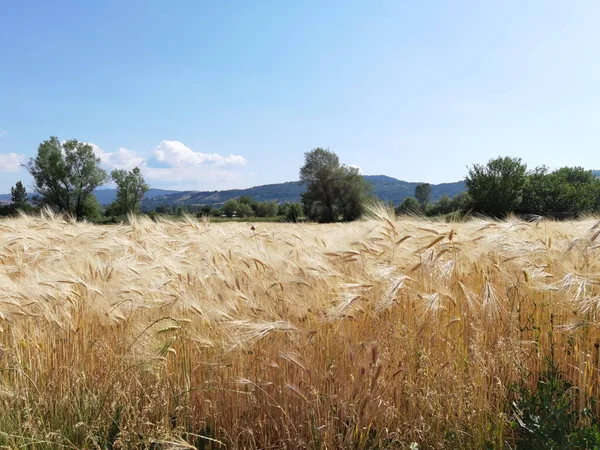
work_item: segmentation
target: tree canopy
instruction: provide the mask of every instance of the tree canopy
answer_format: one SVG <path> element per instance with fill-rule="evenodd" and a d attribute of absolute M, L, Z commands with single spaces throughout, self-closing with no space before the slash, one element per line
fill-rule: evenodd
<path fill-rule="evenodd" d="M 249 217 L 255 214 L 254 213 L 251 207 L 248 203 L 242 203 L 238 200 L 232 200 L 234 199 L 226 201 L 221 209 L 226 216 L 230 218 L 235 216 L 238 217 Z"/>
<path fill-rule="evenodd" d="M 476 164 L 469 169 L 465 181 L 467 191 L 471 198 L 471 204 L 473 211 L 499 218 L 504 217 L 517 209 L 521 202 L 522 195 L 526 180 L 527 165 L 521 163 L 521 158 L 500 157 L 491 160 L 484 166 Z"/>
<path fill-rule="evenodd" d="M 415 188 L 415 197 L 421 207 L 422 211 L 426 211 L 427 207 L 431 200 L 431 185 L 428 183 L 419 183 Z"/>
<path fill-rule="evenodd" d="M 403 214 L 414 215 L 420 213 L 421 209 L 419 203 L 415 198 L 411 197 L 406 197 L 400 205 L 396 209 L 396 214 Z"/>
<path fill-rule="evenodd" d="M 29 203 L 28 199 L 27 192 L 21 181 L 18 181 L 13 188 L 11 186 L 11 202 L 14 209 L 19 210 L 27 210 L 29 207 Z"/>
<path fill-rule="evenodd" d="M 149 190 L 149 186 L 144 179 L 139 168 L 135 167 L 132 171 L 118 170 L 113 170 L 110 175 L 117 186 L 116 199 L 113 206 L 115 211 L 119 214 L 135 213 L 139 208 L 139 204 L 145 193 Z"/>
<path fill-rule="evenodd" d="M 300 171 L 300 180 L 307 185 L 306 191 L 302 196 L 302 205 L 306 216 L 310 219 L 325 223 L 338 221 L 341 217 L 344 221 L 356 220 L 364 213 L 365 207 L 370 191 L 369 185 L 359 173 L 356 168 L 340 164 L 338 156 L 334 152 L 321 148 L 317 148 L 305 154 L 305 162 Z"/>
<path fill-rule="evenodd" d="M 598 211 L 600 207 L 600 181 L 592 172 L 579 167 L 564 167 L 549 173 L 547 167 L 538 167 L 528 174 L 523 191 L 522 202 L 519 208 L 519 212 L 527 214 L 547 215 L 557 217 L 568 217 L 581 213 Z"/>
<path fill-rule="evenodd" d="M 55 207 L 60 211 L 74 214 L 79 221 L 85 216 L 85 206 L 86 200 L 93 190 L 104 183 L 107 178 L 106 172 L 100 168 L 100 160 L 94 153 L 91 145 L 73 139 L 62 143 L 56 137 L 52 137 L 40 144 L 36 157 L 29 160 L 25 167 L 34 179 L 35 187 L 35 192 L 41 196 L 41 203 Z"/>

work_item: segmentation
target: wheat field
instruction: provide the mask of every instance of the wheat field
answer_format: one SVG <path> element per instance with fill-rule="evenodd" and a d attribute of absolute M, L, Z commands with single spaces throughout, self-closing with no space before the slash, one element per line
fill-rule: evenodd
<path fill-rule="evenodd" d="M 501 222 L 474 220 L 463 223 L 394 218 L 393 213 L 378 208 L 368 220 L 347 224 L 271 224 L 209 223 L 190 218 L 177 222 L 132 218 L 130 225 L 102 226 L 73 222 L 46 212 L 41 216 L 0 220 L 0 447 L 5 448 L 290 448 L 507 448 L 514 438 L 511 426 L 511 387 L 520 380 L 534 381 L 552 350 L 554 359 L 575 389 L 579 407 L 598 394 L 600 274 L 600 221 L 592 218 L 580 221 L 527 223 L 514 219 Z"/>

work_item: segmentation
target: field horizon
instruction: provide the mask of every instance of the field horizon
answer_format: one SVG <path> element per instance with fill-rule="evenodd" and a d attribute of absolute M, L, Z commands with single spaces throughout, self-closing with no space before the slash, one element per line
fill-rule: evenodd
<path fill-rule="evenodd" d="M 569 385 L 570 411 L 590 410 L 597 417 L 597 408 L 600 335 L 597 324 L 600 295 L 600 219 L 593 217 L 565 222 L 473 219 L 463 223 L 397 217 L 379 206 L 363 221 L 325 225 L 274 223 L 217 223 L 186 217 L 181 222 L 133 216 L 131 223 L 102 227 L 49 214 L 0 219 L 0 444 L 9 448 L 405 448 L 506 448 L 518 442 L 523 416 L 516 387 L 535 394 L 539 377 L 552 365 Z M 573 421 L 582 427 L 590 421 L 580 414 Z"/>

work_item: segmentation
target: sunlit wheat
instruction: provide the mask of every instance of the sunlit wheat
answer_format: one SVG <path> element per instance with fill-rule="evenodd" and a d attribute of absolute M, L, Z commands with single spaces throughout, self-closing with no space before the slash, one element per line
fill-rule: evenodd
<path fill-rule="evenodd" d="M 391 212 L 376 207 L 368 220 L 347 224 L 262 224 L 254 229 L 242 223 L 212 223 L 187 217 L 180 222 L 131 217 L 131 224 L 100 226 L 66 220 L 47 211 L 40 216 L 0 220 L 0 446 L 31 448 L 390 448 L 478 448 L 510 444 L 512 437 L 508 419 L 510 386 L 528 372 L 533 379 L 541 369 L 553 341 L 556 360 L 570 381 L 581 391 L 580 403 L 598 391 L 600 276 L 599 220 L 595 219 L 568 222 L 472 221 L 461 223 L 408 219 L 396 220 Z"/>

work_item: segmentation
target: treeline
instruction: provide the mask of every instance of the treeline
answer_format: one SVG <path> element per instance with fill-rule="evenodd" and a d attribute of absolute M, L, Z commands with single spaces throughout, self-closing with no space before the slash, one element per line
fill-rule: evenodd
<path fill-rule="evenodd" d="M 303 218 L 303 213 L 302 206 L 298 203 L 291 203 L 279 204 L 273 201 L 256 201 L 250 196 L 242 196 L 239 198 L 226 201 L 221 207 L 215 207 L 208 205 L 160 205 L 147 213 L 150 217 L 154 218 L 158 216 L 181 216 L 185 214 L 191 215 L 195 215 L 199 218 L 207 218 L 246 219 L 250 218 L 267 219 L 278 221 L 297 222 Z"/>
<path fill-rule="evenodd" d="M 397 214 L 412 214 L 461 218 L 473 213 L 501 219 L 512 213 L 524 216 L 543 216 L 560 219 L 576 217 L 582 214 L 600 212 L 600 181 L 592 171 L 577 167 L 564 167 L 550 172 L 546 167 L 537 167 L 529 172 L 520 158 L 500 157 L 491 160 L 485 165 L 476 164 L 469 168 L 465 180 L 466 191 L 451 198 L 445 195 L 436 202 L 431 203 L 431 186 L 425 182 L 416 186 L 414 197 L 408 197 L 399 205 L 394 205 Z M 36 156 L 23 165 L 33 178 L 35 195 L 30 204 L 26 190 L 20 181 L 11 190 L 11 204 L 0 206 L 0 216 L 13 215 L 20 211 L 30 212 L 46 207 L 71 215 L 76 219 L 97 222 L 113 222 L 126 220 L 128 214 L 139 214 L 142 197 L 150 189 L 137 167 L 130 171 L 114 170 L 109 174 L 102 169 L 91 145 L 73 139 L 61 143 L 55 136 L 39 145 Z M 301 182 L 306 185 L 306 192 L 302 194 L 300 203 L 277 204 L 273 201 L 254 201 L 250 195 L 227 201 L 219 208 L 203 205 L 161 205 L 148 212 L 149 216 L 195 214 L 199 217 L 268 219 L 295 222 L 305 219 L 322 223 L 356 220 L 363 215 L 374 198 L 370 184 L 360 175 L 357 168 L 340 163 L 338 156 L 328 149 L 316 148 L 305 153 L 305 161 L 299 172 Z M 110 180 L 118 187 L 115 201 L 107 207 L 101 207 L 92 191 Z"/>
<path fill-rule="evenodd" d="M 542 216 L 557 219 L 575 218 L 583 214 L 600 213 L 600 180 L 592 171 L 579 167 L 564 167 L 550 172 L 547 167 L 541 166 L 529 171 L 520 158 L 501 157 L 491 160 L 485 165 L 476 164 L 469 168 L 465 181 L 467 191 L 458 195 L 451 199 L 445 196 L 436 203 L 430 204 L 430 187 L 427 183 L 418 185 L 415 190 L 415 197 L 407 198 L 397 209 L 398 214 L 423 214 L 427 216 L 474 213 L 497 218 L 503 218 L 512 213 L 528 218 L 535 216 Z"/>
<path fill-rule="evenodd" d="M 242 196 L 237 199 L 232 199 L 225 202 L 222 206 L 218 207 L 208 205 L 186 204 L 166 204 L 157 206 L 150 210 L 144 211 L 148 216 L 154 219 L 160 216 L 175 217 L 180 217 L 184 215 L 196 215 L 199 219 L 207 218 L 227 220 L 238 220 L 259 219 L 267 221 L 280 222 L 297 222 L 306 220 L 301 203 L 290 203 L 280 204 L 274 201 L 256 201 L 250 196 Z"/>
<path fill-rule="evenodd" d="M 400 214 L 423 214 L 427 216 L 474 213 L 497 218 L 503 218 L 512 213 L 528 218 L 535 216 L 542 216 L 557 219 L 575 218 L 581 215 L 600 212 L 600 180 L 592 171 L 579 167 L 563 167 L 553 171 L 544 166 L 529 171 L 520 158 L 500 157 L 491 160 L 485 165 L 476 164 L 469 168 L 465 181 L 467 191 L 458 195 L 451 199 L 445 196 L 436 203 L 430 204 L 430 186 L 424 183 L 417 186 L 415 190 L 415 197 L 408 198 L 395 210 Z"/>
<path fill-rule="evenodd" d="M 303 215 L 302 206 L 298 203 L 294 203 L 278 204 L 273 201 L 265 201 L 261 202 L 255 201 L 249 196 L 241 196 L 238 200 L 233 199 L 226 201 L 221 208 L 212 208 L 206 204 L 202 208 L 202 213 L 216 217 L 220 217 L 235 218 L 233 217 L 248 218 L 252 217 L 261 218 L 277 218 L 292 222 L 297 222 Z"/>
<path fill-rule="evenodd" d="M 425 198 L 419 199 L 417 193 L 419 188 L 426 189 L 430 192 L 430 186 L 427 182 L 417 185 L 415 192 L 415 197 L 408 197 L 398 206 L 395 209 L 397 215 L 422 215 L 430 217 L 451 215 L 457 218 L 469 212 L 471 207 L 470 197 L 465 191 L 451 198 L 445 194 L 436 202 L 431 202 L 429 193 Z"/>

